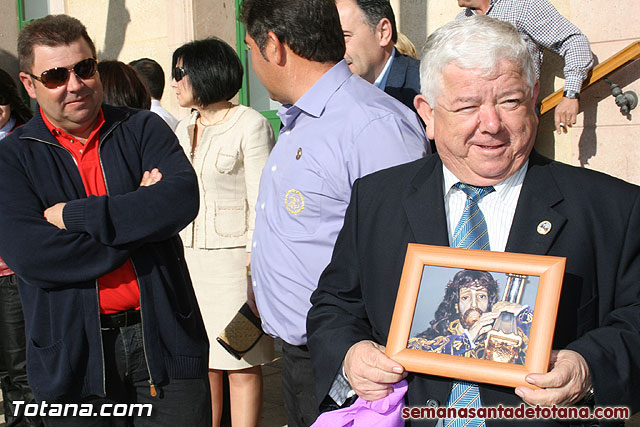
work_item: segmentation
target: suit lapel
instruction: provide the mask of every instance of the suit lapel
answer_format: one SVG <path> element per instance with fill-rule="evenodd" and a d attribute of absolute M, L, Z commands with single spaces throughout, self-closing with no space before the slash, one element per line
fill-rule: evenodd
<path fill-rule="evenodd" d="M 438 155 L 433 155 L 418 172 L 410 185 L 408 193 L 403 202 L 406 215 L 416 243 L 445 246 L 449 245 L 446 219 L 444 205 L 442 164 Z"/>
<path fill-rule="evenodd" d="M 387 86 L 391 88 L 400 88 L 404 87 L 405 83 L 407 70 L 408 66 L 407 63 L 402 56 L 400 56 L 399 52 L 395 51 L 395 55 L 393 61 L 389 70 L 389 74 L 387 80 Z"/>
<path fill-rule="evenodd" d="M 529 161 L 529 167 L 522 187 L 505 251 L 546 255 L 567 221 L 565 216 L 556 211 L 553 207 L 564 199 L 551 173 L 550 166 L 551 161 L 541 156 L 534 151 L 531 155 Z M 544 226 L 551 228 L 546 231 Z"/>

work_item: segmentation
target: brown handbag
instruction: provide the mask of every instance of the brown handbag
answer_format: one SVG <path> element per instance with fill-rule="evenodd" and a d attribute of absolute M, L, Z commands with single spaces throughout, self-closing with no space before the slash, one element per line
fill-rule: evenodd
<path fill-rule="evenodd" d="M 261 327 L 261 320 L 251 310 L 246 302 L 234 317 L 216 339 L 218 343 L 224 347 L 229 353 L 239 360 L 255 346 L 264 333 Z"/>

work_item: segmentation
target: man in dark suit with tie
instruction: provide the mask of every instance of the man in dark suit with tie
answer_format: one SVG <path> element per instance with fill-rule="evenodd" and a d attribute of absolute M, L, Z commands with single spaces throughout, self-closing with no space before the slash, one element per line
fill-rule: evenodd
<path fill-rule="evenodd" d="M 420 91 L 420 62 L 416 59 L 398 52 L 394 47 L 398 37 L 394 13 L 389 0 L 337 0 L 336 2 L 345 38 L 346 48 L 345 58 L 352 72 L 358 75 L 381 89 L 404 104 L 415 112 L 413 101 Z"/>
<path fill-rule="evenodd" d="M 557 163 L 532 151 L 538 122 L 534 106 L 538 91 L 534 69 L 525 45 L 514 28 L 492 18 L 479 16 L 447 24 L 429 37 L 423 58 L 422 93 L 415 102 L 430 139 L 434 139 L 439 153 L 418 161 L 379 172 L 356 181 L 343 227 L 335 245 L 332 261 L 322 275 L 306 321 L 319 401 L 333 400 L 342 406 L 351 389 L 367 401 L 387 397 L 393 385 L 407 375 L 402 366 L 383 355 L 408 243 L 479 248 L 461 243 L 460 228 L 468 230 L 469 216 L 483 233 L 477 237 L 489 250 L 567 257 L 567 261 L 548 374 L 528 374 L 527 381 L 537 389 L 521 386 L 514 389 L 491 385 L 467 383 L 481 406 L 532 404 L 565 406 L 591 402 L 599 406 L 628 406 L 633 414 L 640 409 L 640 250 L 640 188 L 601 173 Z M 452 385 L 462 382 L 432 375 L 409 374 L 407 406 L 451 406 Z M 486 420 L 487 425 L 511 425 L 514 420 Z M 483 420 L 475 420 L 468 425 L 482 425 Z M 536 420 L 540 424 L 556 422 L 552 420 Z M 427 420 L 433 426 L 437 420 Z"/>

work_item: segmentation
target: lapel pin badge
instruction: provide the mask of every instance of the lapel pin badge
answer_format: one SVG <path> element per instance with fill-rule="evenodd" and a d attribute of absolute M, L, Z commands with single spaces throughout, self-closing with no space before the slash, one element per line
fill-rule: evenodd
<path fill-rule="evenodd" d="M 537 232 L 542 235 L 545 235 L 549 233 L 552 227 L 552 225 L 549 221 L 545 220 L 545 221 L 540 222 L 537 227 Z"/>
<path fill-rule="evenodd" d="M 296 160 L 299 160 L 301 158 L 302 154 L 302 148 L 300 148 L 302 147 L 298 148 L 296 156 Z"/>

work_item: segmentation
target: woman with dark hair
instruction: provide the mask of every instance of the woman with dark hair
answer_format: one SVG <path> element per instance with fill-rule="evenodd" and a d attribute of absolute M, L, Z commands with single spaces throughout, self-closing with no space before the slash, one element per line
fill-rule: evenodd
<path fill-rule="evenodd" d="M 151 100 L 149 91 L 136 72 L 132 67 L 122 62 L 113 60 L 98 62 L 98 70 L 103 89 L 103 102 L 110 105 L 117 106 L 125 106 L 140 109 L 150 109 L 151 105 Z"/>
<path fill-rule="evenodd" d="M 200 211 L 197 217 L 181 234 L 185 247 L 185 255 L 211 344 L 210 355 L 210 377 L 214 426 L 220 423 L 223 396 L 222 385 L 223 370 L 228 372 L 231 404 L 231 418 L 233 426 L 257 426 L 262 404 L 262 365 L 273 360 L 273 339 L 265 336 L 239 361 L 231 356 L 215 339 L 247 300 L 247 289 L 251 246 L 259 179 L 274 141 L 274 136 L 270 124 L 261 114 L 245 106 L 232 104 L 229 100 L 236 95 L 242 84 L 243 68 L 235 51 L 224 41 L 214 38 L 190 42 L 174 51 L 172 65 L 172 86 L 175 90 L 180 106 L 193 109 L 191 115 L 177 124 L 176 133 L 199 178 L 200 196 Z"/>
<path fill-rule="evenodd" d="M 2 389 L 5 419 L 7 425 L 41 426 L 42 422 L 38 416 L 26 417 L 23 408 L 16 412 L 15 401 L 22 401 L 27 404 L 36 402 L 27 381 L 26 364 L 26 346 L 24 328 L 24 319 L 20 297 L 18 291 L 17 278 L 13 271 L 0 258 L 0 384 Z M 11 132 L 31 119 L 32 113 L 19 96 L 17 86 L 11 76 L 0 68 L 0 141 Z"/>

